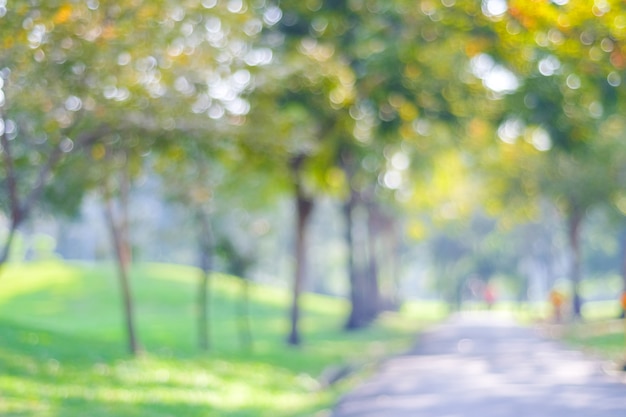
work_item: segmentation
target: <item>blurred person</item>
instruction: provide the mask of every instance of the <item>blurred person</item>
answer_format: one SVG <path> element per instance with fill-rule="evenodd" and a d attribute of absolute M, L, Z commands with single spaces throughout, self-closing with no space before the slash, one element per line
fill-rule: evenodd
<path fill-rule="evenodd" d="M 496 291 L 493 285 L 489 283 L 488 283 L 484 285 L 483 297 L 485 302 L 486 302 L 488 311 L 489 310 L 491 310 L 496 300 L 497 296 L 497 295 Z"/>
<path fill-rule="evenodd" d="M 549 295 L 549 300 L 552 307 L 553 319 L 556 323 L 560 323 L 562 320 L 563 312 L 563 308 L 565 301 L 565 297 L 560 291 L 553 287 Z"/>

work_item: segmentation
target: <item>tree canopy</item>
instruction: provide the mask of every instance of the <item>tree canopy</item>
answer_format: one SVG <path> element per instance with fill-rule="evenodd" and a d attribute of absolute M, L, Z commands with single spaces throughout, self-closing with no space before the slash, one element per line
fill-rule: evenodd
<path fill-rule="evenodd" d="M 0 263 L 5 262 L 15 232 L 35 209 L 74 214 L 86 193 L 99 188 L 112 172 L 130 168 L 130 177 L 145 170 L 164 179 L 169 196 L 210 216 L 207 203 L 234 201 L 229 194 L 245 195 L 236 204 L 268 207 L 287 195 L 295 201 L 299 268 L 306 268 L 306 225 L 316 200 L 327 195 L 342 204 L 350 255 L 362 256 L 347 269 L 376 270 L 375 247 L 383 224 L 402 223 L 415 240 L 428 238 L 424 225 L 442 227 L 489 214 L 508 224 L 537 219 L 546 200 L 561 210 L 575 254 L 586 214 L 596 207 L 612 207 L 625 214 L 623 129 L 625 125 L 622 80 L 626 63 L 626 6 L 620 1 L 440 0 L 371 0 L 282 2 L 265 0 L 108 1 L 0 2 L 0 150 L 2 161 L 0 208 L 8 226 Z M 572 264 L 574 282 L 580 281 L 578 260 Z M 435 249 L 451 243 L 439 235 Z M 353 287 L 363 287 L 365 283 L 354 274 Z M 486 260 L 475 268 L 490 268 Z"/>

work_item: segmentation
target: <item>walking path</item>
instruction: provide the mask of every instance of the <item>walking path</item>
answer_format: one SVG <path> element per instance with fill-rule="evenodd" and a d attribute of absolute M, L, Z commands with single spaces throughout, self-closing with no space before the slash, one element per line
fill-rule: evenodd
<path fill-rule="evenodd" d="M 343 398 L 332 412 L 331 417 L 605 417 L 626 417 L 626 385 L 621 382 L 618 375 L 611 376 L 604 372 L 601 363 L 565 347 L 558 342 L 542 338 L 533 329 L 517 326 L 511 318 L 485 313 L 471 313 L 458 316 L 422 335 L 416 348 L 409 354 L 387 360 L 374 377 Z"/>

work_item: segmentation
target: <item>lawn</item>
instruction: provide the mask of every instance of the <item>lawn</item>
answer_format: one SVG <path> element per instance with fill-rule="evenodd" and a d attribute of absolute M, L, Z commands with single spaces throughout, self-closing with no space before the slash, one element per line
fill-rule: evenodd
<path fill-rule="evenodd" d="M 197 349 L 194 306 L 198 270 L 187 266 L 156 264 L 139 265 L 132 270 L 132 286 L 136 301 L 137 329 L 144 353 L 135 359 L 127 353 L 119 293 L 114 267 L 103 265 L 72 264 L 52 261 L 43 263 L 9 265 L 0 276 L 0 415 L 22 417 L 189 416 L 270 416 L 274 417 L 321 416 L 376 360 L 409 347 L 422 325 L 441 318 L 445 311 L 434 306 L 412 305 L 408 312 L 384 315 L 372 328 L 347 334 L 341 328 L 348 306 L 344 300 L 312 295 L 303 298 L 303 346 L 296 348 L 286 346 L 288 294 L 283 290 L 256 285 L 250 287 L 250 325 L 254 342 L 251 349 L 242 344 L 239 330 L 242 283 L 236 278 L 217 274 L 212 278 L 211 348 L 207 353 Z M 338 369 L 347 365 L 359 371 L 331 387 L 321 386 L 319 377 L 331 369 Z"/>
<path fill-rule="evenodd" d="M 617 319 L 605 319 L 601 320 L 581 322 L 568 325 L 565 334 L 565 341 L 582 349 L 589 353 L 600 356 L 621 365 L 626 364 L 626 321 Z"/>

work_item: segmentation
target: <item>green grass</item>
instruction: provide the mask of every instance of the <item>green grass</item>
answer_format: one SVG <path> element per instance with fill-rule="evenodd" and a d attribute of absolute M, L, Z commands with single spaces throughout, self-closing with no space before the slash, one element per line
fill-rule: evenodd
<path fill-rule="evenodd" d="M 582 320 L 566 321 L 555 334 L 561 334 L 565 342 L 577 348 L 620 364 L 626 360 L 626 323 L 620 319 L 620 309 L 618 300 L 610 300 L 606 301 L 600 301 L 584 302 L 582 309 Z"/>
<path fill-rule="evenodd" d="M 138 335 L 145 353 L 135 359 L 128 355 L 116 275 L 113 267 L 49 262 L 45 263 L 9 265 L 0 277 L 0 415 L 20 417 L 191 416 L 261 416 L 286 417 L 322 415 L 356 379 L 349 378 L 329 388 L 320 388 L 318 377 L 328 367 L 351 363 L 357 368 L 409 347 L 422 324 L 441 318 L 446 313 L 435 305 L 412 305 L 407 313 L 384 315 L 374 327 L 347 334 L 340 329 L 349 307 L 343 300 L 311 295 L 305 296 L 302 326 L 304 345 L 296 349 L 286 346 L 288 295 L 282 290 L 258 286 L 251 286 L 250 318 L 254 344 L 250 352 L 239 341 L 237 310 L 240 301 L 241 281 L 217 274 L 212 281 L 212 347 L 207 353 L 196 349 L 194 302 L 198 271 L 191 267 L 157 264 L 140 265 L 132 271 L 132 285 L 135 296 Z"/>
<path fill-rule="evenodd" d="M 613 311 L 605 306 L 600 311 L 590 314 L 596 319 L 566 324 L 564 338 L 566 342 L 593 354 L 598 355 L 619 364 L 625 363 L 626 359 L 626 322 L 622 319 L 615 319 L 616 315 L 611 314 L 608 319 L 602 311 Z"/>
<path fill-rule="evenodd" d="M 570 331 L 567 336 L 566 341 L 582 348 L 587 351 L 601 356 L 619 363 L 623 363 L 626 359 L 626 354 L 625 337 L 624 332 L 610 332 L 605 334 L 593 335 L 588 335 L 580 332 Z"/>

